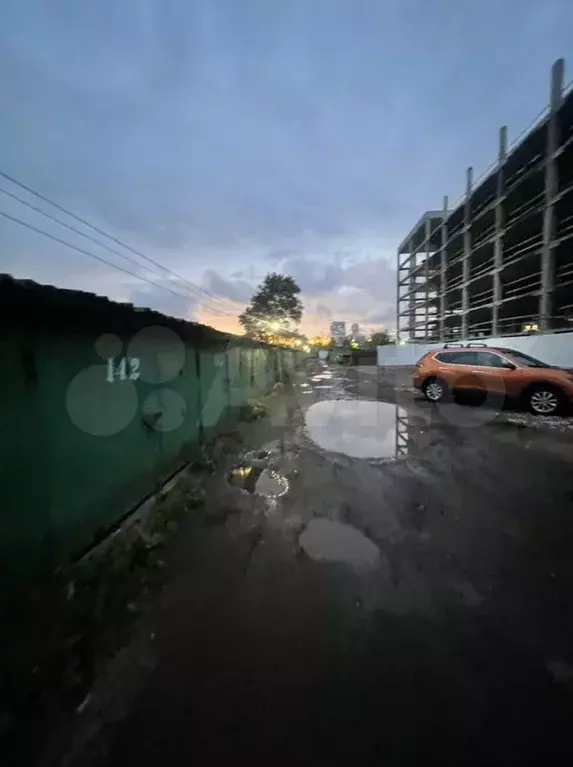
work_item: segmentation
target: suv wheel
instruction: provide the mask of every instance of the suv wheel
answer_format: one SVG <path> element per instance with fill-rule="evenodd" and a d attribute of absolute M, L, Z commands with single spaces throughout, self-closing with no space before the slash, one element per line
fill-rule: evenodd
<path fill-rule="evenodd" d="M 552 387 L 548 385 L 539 385 L 529 391 L 528 396 L 528 401 L 531 412 L 537 415 L 555 415 L 560 411 L 562 404 L 562 398 L 560 393 Z"/>
<path fill-rule="evenodd" d="M 431 379 L 423 384 L 423 392 L 427 399 L 432 402 L 438 402 L 443 400 L 447 395 L 448 391 L 446 383 L 439 379 Z"/>

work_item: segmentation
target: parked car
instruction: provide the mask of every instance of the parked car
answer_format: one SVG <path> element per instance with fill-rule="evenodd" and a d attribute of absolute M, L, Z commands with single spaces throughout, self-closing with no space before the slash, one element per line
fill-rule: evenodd
<path fill-rule="evenodd" d="M 520 351 L 502 347 L 490 347 L 484 344 L 446 344 L 444 348 L 428 352 L 417 362 L 413 380 L 414 386 L 423 391 L 427 399 L 438 403 L 451 393 L 462 392 L 478 392 L 521 401 L 535 414 L 546 415 L 556 414 L 568 403 L 573 402 L 573 374 L 571 370 L 554 367 Z"/>

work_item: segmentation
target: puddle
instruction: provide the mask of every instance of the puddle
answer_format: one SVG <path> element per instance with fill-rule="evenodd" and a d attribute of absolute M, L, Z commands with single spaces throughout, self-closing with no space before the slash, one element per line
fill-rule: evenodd
<path fill-rule="evenodd" d="M 264 469 L 259 476 L 256 482 L 254 492 L 255 494 L 269 498 L 276 498 L 286 494 L 289 488 L 289 482 L 284 476 L 273 470 L 268 469 Z"/>
<path fill-rule="evenodd" d="M 354 527 L 325 519 L 315 519 L 310 522 L 299 538 L 299 544 L 306 554 L 314 560 L 340 562 L 359 567 L 372 567 L 378 564 L 380 557 L 380 550 L 373 542 Z"/>
<path fill-rule="evenodd" d="M 245 465 L 234 467 L 226 477 L 230 485 L 238 487 L 248 493 L 269 498 L 278 498 L 285 494 L 289 489 L 289 482 L 283 475 L 271 469 Z"/>
<path fill-rule="evenodd" d="M 402 409 L 393 404 L 366 400 L 344 400 L 339 399 L 321 401 L 310 406 L 305 415 L 306 430 L 311 439 L 320 447 L 329 451 L 341 453 L 358 458 L 394 458 L 400 451 L 400 413 Z"/>

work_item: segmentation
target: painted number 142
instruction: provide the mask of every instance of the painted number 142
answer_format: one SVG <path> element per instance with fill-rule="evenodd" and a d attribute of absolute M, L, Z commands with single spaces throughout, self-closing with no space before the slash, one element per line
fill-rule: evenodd
<path fill-rule="evenodd" d="M 117 380 L 129 380 L 134 381 L 139 379 L 140 373 L 140 362 L 139 358 L 129 357 L 124 357 L 117 359 L 110 356 L 107 360 L 107 373 L 106 378 L 107 382 L 112 383 Z"/>

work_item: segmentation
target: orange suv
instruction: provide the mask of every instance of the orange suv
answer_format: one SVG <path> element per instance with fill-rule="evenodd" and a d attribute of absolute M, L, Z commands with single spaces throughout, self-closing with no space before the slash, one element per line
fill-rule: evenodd
<path fill-rule="evenodd" d="M 422 390 L 429 401 L 436 402 L 443 400 L 448 394 L 456 392 L 479 392 L 483 394 L 521 400 L 536 414 L 543 415 L 556 414 L 567 403 L 573 401 L 573 372 L 546 364 L 522 352 L 503 347 L 489 347 L 484 344 L 446 344 L 444 348 L 431 351 L 424 355 L 416 365 L 413 381 L 415 387 Z"/>

